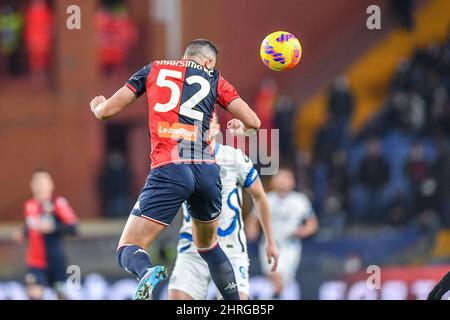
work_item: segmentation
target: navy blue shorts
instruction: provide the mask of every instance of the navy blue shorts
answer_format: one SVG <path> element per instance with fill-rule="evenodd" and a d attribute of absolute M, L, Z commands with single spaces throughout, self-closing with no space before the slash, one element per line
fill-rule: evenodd
<path fill-rule="evenodd" d="M 142 217 L 165 226 L 170 224 L 178 212 L 182 204 L 186 201 L 188 212 L 193 219 L 202 222 L 211 222 L 218 218 L 221 212 L 221 192 L 222 186 L 220 176 L 220 167 L 215 163 L 201 163 L 197 164 L 185 163 L 179 164 L 169 164 L 152 170 L 148 176 L 144 187 L 131 213 L 133 215 Z"/>
<path fill-rule="evenodd" d="M 43 286 L 51 286 L 53 287 L 61 283 L 65 282 L 67 278 L 66 271 L 64 267 L 60 268 L 42 268 L 28 267 L 27 273 L 24 281 L 28 284 L 37 284 Z"/>

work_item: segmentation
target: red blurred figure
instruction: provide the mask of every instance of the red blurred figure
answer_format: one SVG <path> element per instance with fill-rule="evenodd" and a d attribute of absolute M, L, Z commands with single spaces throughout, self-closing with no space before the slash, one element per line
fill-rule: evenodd
<path fill-rule="evenodd" d="M 101 68 L 107 73 L 110 73 L 121 70 L 125 67 L 131 51 L 137 40 L 137 28 L 129 16 L 127 11 L 122 8 L 113 13 L 103 8 L 98 13 L 96 17 L 96 25 L 98 36 L 98 55 L 100 59 Z"/>
<path fill-rule="evenodd" d="M 261 82 L 261 86 L 256 98 L 255 105 L 255 111 L 258 115 L 261 121 L 261 128 L 268 129 L 273 129 L 273 120 L 274 106 L 278 92 L 276 83 L 270 79 L 266 79 Z"/>
<path fill-rule="evenodd" d="M 30 5 L 26 12 L 25 21 L 25 41 L 28 52 L 29 65 L 33 75 L 39 77 L 43 77 L 47 74 L 50 64 L 51 53 L 53 41 L 53 28 L 54 18 L 51 10 L 45 0 L 32 0 Z"/>

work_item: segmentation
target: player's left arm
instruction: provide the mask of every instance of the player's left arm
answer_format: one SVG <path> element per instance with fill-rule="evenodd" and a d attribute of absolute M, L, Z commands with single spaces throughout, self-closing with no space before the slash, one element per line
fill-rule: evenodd
<path fill-rule="evenodd" d="M 267 258 L 267 262 L 271 265 L 273 261 L 272 270 L 273 272 L 276 271 L 278 263 L 279 255 L 278 249 L 275 242 L 272 225 L 271 218 L 270 208 L 266 194 L 262 182 L 258 176 L 255 181 L 246 189 L 251 196 L 253 200 L 257 215 L 259 221 L 265 237 L 266 242 L 266 246 L 265 250 Z"/>
<path fill-rule="evenodd" d="M 93 99 L 90 104 L 91 110 L 98 119 L 105 120 L 115 116 L 138 99 L 141 96 L 146 92 L 147 88 L 146 88 L 148 77 L 152 68 L 152 64 L 149 64 L 136 72 L 128 79 L 125 85 L 121 88 L 111 97 L 107 99 L 103 96 L 98 96 Z"/>
<path fill-rule="evenodd" d="M 78 219 L 74 212 L 72 208 L 66 199 L 62 197 L 57 197 L 55 205 L 55 214 L 57 218 L 55 223 L 55 227 L 54 232 L 66 235 L 74 235 L 78 234 L 78 228 L 79 226 Z"/>
<path fill-rule="evenodd" d="M 233 135 L 237 136 L 242 135 L 247 136 L 254 135 L 261 126 L 261 122 L 257 115 L 241 97 L 235 88 L 226 80 L 220 75 L 218 86 L 218 103 L 235 117 L 227 123 L 227 127 Z"/>
<path fill-rule="evenodd" d="M 91 112 L 95 115 L 97 119 L 104 120 L 108 119 L 115 116 L 122 111 L 127 107 L 133 103 L 137 98 L 134 92 L 127 86 L 123 86 L 111 97 L 107 99 L 103 96 L 97 96 L 90 101 Z"/>
<path fill-rule="evenodd" d="M 295 233 L 295 236 L 301 239 L 304 239 L 309 237 L 313 235 L 318 231 L 319 227 L 319 223 L 317 218 L 315 214 L 311 214 L 304 222 L 304 223 L 299 226 Z"/>

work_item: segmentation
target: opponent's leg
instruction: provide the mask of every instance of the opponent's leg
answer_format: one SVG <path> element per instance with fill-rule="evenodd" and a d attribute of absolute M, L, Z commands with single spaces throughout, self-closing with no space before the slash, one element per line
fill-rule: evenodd
<path fill-rule="evenodd" d="M 283 282 L 281 274 L 277 272 L 271 272 L 269 275 L 274 287 L 274 290 L 273 299 L 280 299 L 281 295 L 283 291 Z"/>
<path fill-rule="evenodd" d="M 169 300 L 205 300 L 207 297 L 208 289 L 211 279 L 209 269 L 207 264 L 200 256 L 189 250 L 178 253 L 173 270 L 172 271 L 168 286 L 168 296 Z"/>
<path fill-rule="evenodd" d="M 217 236 L 218 220 L 207 223 L 200 222 L 193 219 L 193 240 L 201 257 L 205 260 L 208 265 L 210 271 L 211 277 L 219 291 L 225 300 L 239 300 L 239 294 L 234 272 L 230 261 L 221 248 L 217 240 Z"/>
<path fill-rule="evenodd" d="M 183 291 L 175 289 L 171 289 L 170 291 L 169 289 L 168 298 L 170 300 L 193 300 L 193 298 L 188 294 Z"/>
<path fill-rule="evenodd" d="M 167 277 L 167 271 L 165 267 L 159 266 L 153 267 L 150 256 L 146 250 L 158 236 L 165 227 L 164 226 L 147 219 L 133 215 L 130 215 L 126 224 L 120 240 L 116 256 L 119 266 L 131 273 L 136 275 L 140 281 L 137 289 L 134 298 L 140 300 L 146 300 L 151 298 L 151 291 L 160 281 Z"/>

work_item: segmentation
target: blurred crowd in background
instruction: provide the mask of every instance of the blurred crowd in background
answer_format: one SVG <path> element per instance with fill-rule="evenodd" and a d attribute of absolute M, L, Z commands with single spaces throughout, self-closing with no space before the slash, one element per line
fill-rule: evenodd
<path fill-rule="evenodd" d="M 51 73 L 53 52 L 55 41 L 55 19 L 51 1 L 43 0 L 31 0 L 28 4 L 23 2 L 17 3 L 11 1 L 5 4 L 0 4 L 0 52 L 6 63 L 0 66 L 10 78 L 25 75 L 31 75 L 36 81 L 42 81 L 49 77 Z M 117 72 L 126 71 L 130 53 L 137 43 L 137 27 L 129 15 L 126 6 L 123 1 L 111 0 L 103 0 L 96 16 L 95 26 L 97 33 L 97 51 L 99 66 L 107 75 Z"/>
<path fill-rule="evenodd" d="M 416 223 L 427 227 L 450 226 L 450 160 L 449 137 L 450 105 L 448 97 L 450 90 L 450 39 L 445 43 L 432 43 L 426 48 L 417 50 L 413 57 L 400 61 L 397 72 L 392 78 L 390 90 L 383 109 L 366 124 L 362 131 L 356 133 L 350 128 L 355 107 L 355 100 L 345 75 L 338 76 L 331 84 L 328 96 L 328 118 L 317 134 L 312 152 L 297 150 L 295 140 L 298 135 L 295 120 L 298 110 L 298 104 L 292 97 L 285 95 L 272 79 L 266 79 L 261 82 L 259 92 L 253 101 L 253 107 L 261 119 L 263 128 L 280 130 L 280 157 L 284 163 L 295 169 L 298 188 L 311 198 L 321 221 L 322 231 L 340 235 L 351 224 L 388 224 L 395 226 Z M 0 48 L 4 63 L 0 67 L 5 69 L 9 77 L 17 77 L 28 73 L 35 79 L 45 79 L 51 72 L 55 24 L 51 1 L 31 0 L 26 5 L 9 2 L 0 6 Z M 137 45 L 138 31 L 122 0 L 103 0 L 96 17 L 97 45 L 99 67 L 106 75 L 128 73 L 127 64 L 132 50 Z M 132 202 L 130 187 L 131 176 L 125 156 L 114 149 L 107 157 L 104 170 L 99 179 L 105 214 L 114 217 L 126 215 Z M 412 16 L 412 1 L 395 1 L 393 8 L 402 26 L 409 29 L 414 27 Z"/>
<path fill-rule="evenodd" d="M 339 77 L 333 84 L 329 92 L 328 107 L 328 119 L 317 135 L 312 162 L 302 161 L 300 166 L 306 166 L 311 175 L 305 186 L 314 196 L 315 203 L 324 221 L 340 225 L 345 222 L 388 223 L 394 226 L 415 223 L 425 227 L 450 226 L 449 179 L 450 168 L 449 139 L 450 102 L 448 98 L 450 91 L 450 36 L 444 44 L 431 43 L 427 48 L 417 50 L 411 58 L 402 60 L 392 78 L 388 96 L 381 111 L 372 118 L 359 133 L 352 134 L 350 126 L 354 104 L 354 98 L 344 76 Z"/>
<path fill-rule="evenodd" d="M 335 274 L 352 276 L 360 271 L 366 276 L 364 265 L 416 265 L 421 262 L 430 263 L 448 262 L 448 255 L 432 255 L 436 240 L 450 224 L 450 33 L 446 41 L 426 45 L 399 61 L 397 69 L 391 77 L 388 91 L 380 93 L 385 97 L 377 112 L 358 130 L 354 129 L 358 99 L 346 74 L 338 75 L 327 83 L 326 119 L 314 136 L 311 149 L 299 149 L 299 138 L 306 129 L 298 126 L 302 104 L 293 96 L 287 94 L 275 75 L 254 84 L 258 94 L 245 97 L 262 120 L 262 129 L 279 129 L 279 148 L 281 165 L 294 169 L 297 188 L 311 199 L 320 224 L 318 235 L 305 241 L 300 273 L 296 276 L 302 285 L 301 297 L 316 298 L 340 291 L 335 282 L 321 286 L 325 280 L 338 278 Z M 142 177 L 137 179 L 135 169 L 136 161 L 131 162 L 127 123 L 116 122 L 104 126 L 105 146 L 102 150 L 102 170 L 95 172 L 101 217 L 118 219 L 102 219 L 84 235 L 68 243 L 71 259 L 83 265 L 83 272 L 96 272 L 115 279 L 123 276 L 115 266 L 111 253 L 115 250 L 117 234 L 134 203 L 137 185 L 142 183 Z M 39 84 L 51 80 L 55 65 L 56 20 L 54 0 L 1 0 L 0 8 L 0 80 L 30 79 Z M 126 0 L 101 0 L 95 16 L 97 67 L 110 83 L 122 81 L 132 73 L 143 57 L 133 60 L 133 50 L 139 47 L 140 31 L 130 12 Z M 407 33 L 415 29 L 414 0 L 389 0 L 393 20 Z M 172 264 L 176 253 L 174 243 L 179 235 L 174 225 L 155 246 L 154 258 L 168 265 Z M 0 272 L 2 278 L 7 270 L 9 278 L 17 278 L 15 267 L 23 261 L 10 258 L 19 255 L 17 248 L 0 237 L 0 261 L 7 261 L 12 268 L 5 263 Z M 260 274 L 256 242 L 249 241 L 250 271 L 252 278 Z M 265 285 L 259 277 L 251 285 L 259 295 Z M 394 270 L 393 280 L 401 278 L 402 270 Z M 268 177 L 262 176 L 266 189 L 270 188 Z M 6 287 L 0 283 L 0 300 L 3 293 Z M 249 211 L 248 201 L 244 200 L 245 214 Z M 301 296 L 295 286 L 294 298 Z M 350 290 L 352 295 L 358 296 L 359 292 Z"/>

